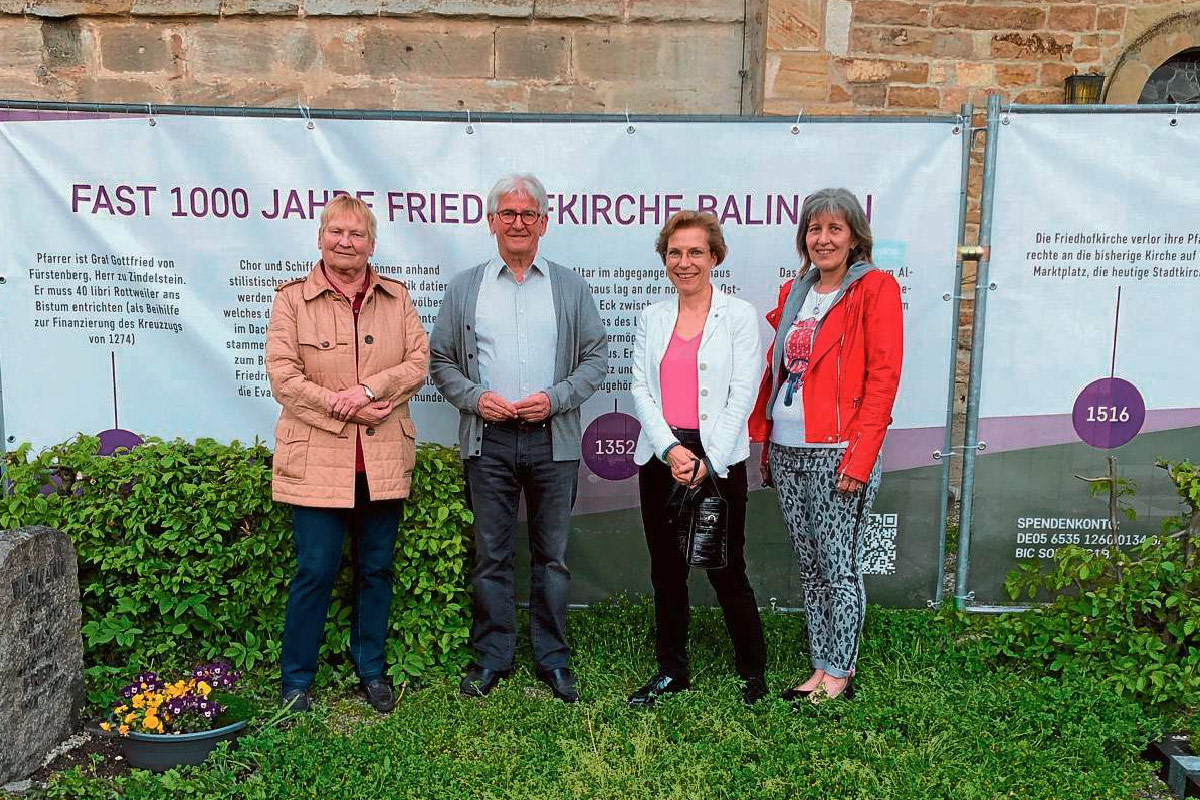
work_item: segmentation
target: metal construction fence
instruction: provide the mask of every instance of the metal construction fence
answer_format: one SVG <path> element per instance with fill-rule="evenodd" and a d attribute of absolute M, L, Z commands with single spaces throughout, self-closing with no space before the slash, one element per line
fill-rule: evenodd
<path fill-rule="evenodd" d="M 884 455 L 885 478 L 867 534 L 868 591 L 874 601 L 893 606 L 939 605 L 951 496 L 961 488 L 958 601 L 994 606 L 1004 574 L 1020 558 L 1048 557 L 1057 535 L 1099 535 L 1095 502 L 1069 472 L 1097 472 L 1105 447 L 1119 444 L 1122 471 L 1186 452 L 1196 441 L 1196 384 L 1164 361 L 1173 305 L 1195 301 L 1186 213 L 1197 189 L 1163 177 L 1159 161 L 1173 153 L 1182 176 L 1197 150 L 1184 148 L 1200 117 L 1156 109 L 988 106 L 980 253 L 963 248 L 973 134 L 971 106 L 954 115 L 905 118 L 471 114 L 0 102 L 0 167 L 11 188 L 0 200 L 0 222 L 21 232 L 0 275 L 0 448 L 25 440 L 40 448 L 83 432 L 120 442 L 132 434 L 269 440 L 277 411 L 261 364 L 263 333 L 274 284 L 306 273 L 315 257 L 316 215 L 336 191 L 353 192 L 368 201 L 379 219 L 376 267 L 407 282 L 424 323 L 431 324 L 450 276 L 492 254 L 482 201 L 495 178 L 512 171 L 535 171 L 551 190 L 551 221 L 542 252 L 577 269 L 591 282 L 610 337 L 610 379 L 583 408 L 584 452 L 570 554 L 577 603 L 649 588 L 631 446 L 639 430 L 628 391 L 634 322 L 641 306 L 663 298 L 669 285 L 653 248 L 654 235 L 672 209 L 701 208 L 719 216 L 731 251 L 713 282 L 766 311 L 796 266 L 794 235 L 802 197 L 824 186 L 847 186 L 866 203 L 875 237 L 875 261 L 900 280 L 906 311 L 905 373 Z M 760 599 L 778 608 L 799 606 L 802 589 L 774 497 L 752 477 L 746 558 Z M 965 442 L 954 447 L 955 379 L 964 255 L 980 254 Z M 453 443 L 456 413 L 427 385 L 414 400 L 413 415 L 423 440 Z M 1161 481 L 1138 474 L 1139 531 L 1169 505 Z M 1123 270 L 1079 279 L 1068 262 L 1089 235 L 1103 252 L 1086 266 Z M 1122 443 L 1133 417 L 1117 375 L 1144 394 L 1145 421 Z M 1130 254 L 1149 247 L 1167 254 L 1154 264 L 1177 272 L 1140 276 Z M 1105 365 L 1110 388 L 1085 388 L 1076 372 Z M 953 485 L 950 455 L 963 453 L 962 486 Z M 1116 357 L 1116 296 L 1122 297 L 1121 358 Z M 70 375 L 65 392 L 37 391 Z M 1073 428 L 1065 403 L 1085 419 Z M 1121 170 L 1106 159 L 1124 152 Z"/>

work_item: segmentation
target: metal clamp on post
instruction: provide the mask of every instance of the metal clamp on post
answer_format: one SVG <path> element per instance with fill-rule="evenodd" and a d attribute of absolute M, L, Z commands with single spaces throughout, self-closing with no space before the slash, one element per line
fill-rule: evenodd
<path fill-rule="evenodd" d="M 964 261 L 981 261 L 990 259 L 990 247 L 979 245 L 959 245 L 956 249 L 956 253 L 958 258 Z"/>

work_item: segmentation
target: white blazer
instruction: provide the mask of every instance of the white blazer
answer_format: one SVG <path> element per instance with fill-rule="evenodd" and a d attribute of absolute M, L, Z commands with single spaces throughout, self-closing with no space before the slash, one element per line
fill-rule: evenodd
<path fill-rule="evenodd" d="M 727 477 L 728 467 L 750 457 L 747 422 L 755 400 L 763 362 L 758 315 L 752 304 L 723 293 L 714 285 L 710 310 L 704 326 L 698 352 L 699 418 L 701 440 L 714 470 L 722 477 Z M 641 428 L 635 451 L 635 463 L 642 465 L 661 454 L 676 438 L 663 416 L 658 367 L 670 341 L 677 318 L 678 302 L 675 297 L 644 307 L 637 320 L 631 390 Z"/>

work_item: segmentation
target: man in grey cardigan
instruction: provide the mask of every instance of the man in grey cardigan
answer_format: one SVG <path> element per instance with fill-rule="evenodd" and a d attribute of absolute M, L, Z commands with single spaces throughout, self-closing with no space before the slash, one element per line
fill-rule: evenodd
<path fill-rule="evenodd" d="M 570 514 L 574 503 L 581 450 L 580 407 L 607 376 L 607 337 L 586 281 L 572 271 L 538 256 L 538 244 L 548 225 L 548 197 L 541 183 L 533 175 L 511 175 L 495 184 L 488 196 L 488 225 L 497 242 L 498 256 L 455 277 L 448 287 L 430 340 L 430 375 L 440 393 L 460 411 L 459 437 L 470 503 L 475 517 L 474 619 L 471 637 L 476 659 L 460 682 L 460 693 L 471 698 L 486 695 L 511 672 L 516 635 L 513 563 L 519 496 L 525 493 L 532 558 L 530 601 L 532 650 L 538 675 L 564 703 L 579 699 L 566 642 L 566 619 L 570 574 L 565 562 Z"/>

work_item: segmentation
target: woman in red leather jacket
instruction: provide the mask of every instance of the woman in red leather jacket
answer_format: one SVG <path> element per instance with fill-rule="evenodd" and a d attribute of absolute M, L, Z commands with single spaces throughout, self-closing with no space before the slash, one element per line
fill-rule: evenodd
<path fill-rule="evenodd" d="M 801 261 L 799 275 L 781 288 L 778 307 L 766 316 L 776 332 L 750 425 L 751 439 L 765 443 L 763 453 L 764 483 L 774 484 L 802 574 L 813 673 L 804 681 L 782 692 L 785 700 L 853 697 L 853 676 L 866 603 L 862 574 L 863 547 L 862 536 L 880 480 L 880 452 L 891 417 L 901 372 L 903 329 L 900 289 L 895 279 L 872 264 L 872 237 L 867 218 L 856 198 L 845 189 L 824 189 L 805 198 L 796 242 Z"/>

